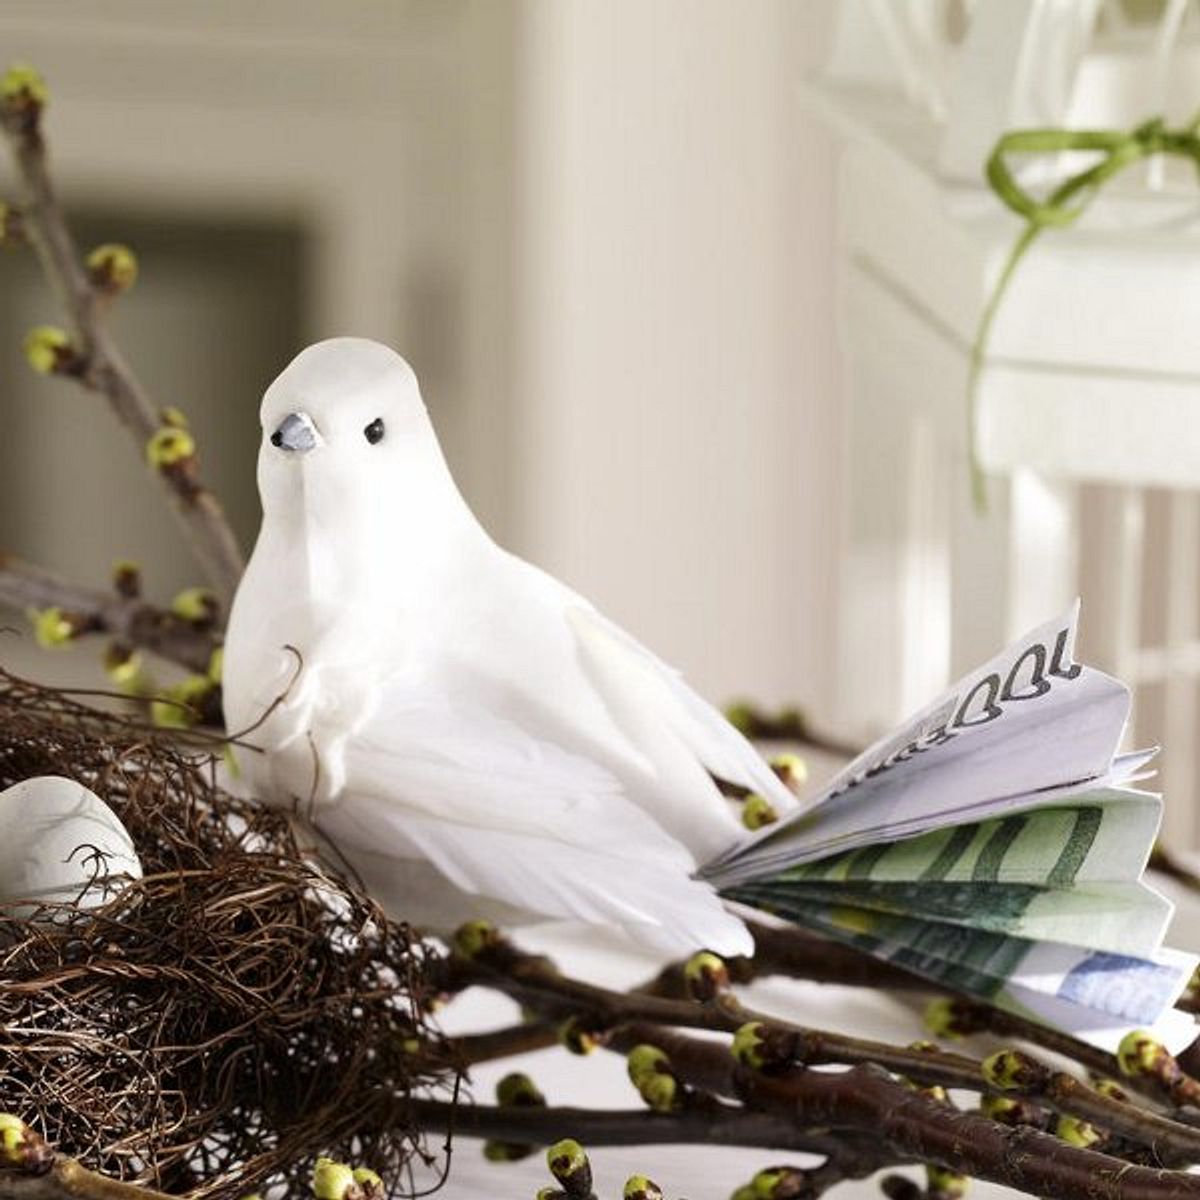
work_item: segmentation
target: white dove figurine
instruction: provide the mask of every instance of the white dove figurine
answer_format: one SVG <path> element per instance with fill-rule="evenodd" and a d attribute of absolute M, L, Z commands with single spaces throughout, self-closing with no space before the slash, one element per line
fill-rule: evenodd
<path fill-rule="evenodd" d="M 248 783 L 265 802 L 293 807 L 338 849 L 386 909 L 418 925 L 443 930 L 474 916 L 505 922 L 572 920 L 622 927 L 643 942 L 673 954 L 706 947 L 723 954 L 752 953 L 750 934 L 707 884 L 691 877 L 697 866 L 735 841 L 741 828 L 713 775 L 789 807 L 792 796 L 750 744 L 670 669 L 561 582 L 496 545 L 471 513 L 448 471 L 411 367 L 391 349 L 369 340 L 337 337 L 306 348 L 270 385 L 262 401 L 258 480 L 263 510 L 262 529 L 230 614 L 224 669 L 226 721 L 264 751 L 239 755 Z"/>

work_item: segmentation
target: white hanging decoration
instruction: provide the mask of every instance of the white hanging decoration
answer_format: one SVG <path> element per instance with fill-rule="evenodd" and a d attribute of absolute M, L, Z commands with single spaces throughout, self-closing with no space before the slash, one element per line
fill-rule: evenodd
<path fill-rule="evenodd" d="M 59 776 L 41 776 L 27 779 L 0 792 L 0 910 L 26 919 L 42 904 L 74 904 L 86 910 L 97 907 L 111 899 L 128 881 L 142 878 L 141 866 L 129 833 L 111 808 L 88 788 L 75 781 Z"/>

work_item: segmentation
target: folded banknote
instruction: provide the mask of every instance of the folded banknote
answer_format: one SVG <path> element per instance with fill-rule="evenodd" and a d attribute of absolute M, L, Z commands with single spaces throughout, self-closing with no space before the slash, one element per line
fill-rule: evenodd
<path fill-rule="evenodd" d="M 1194 1039 L 1193 1020 L 1173 1007 L 1197 968 L 1197 957 L 1163 947 L 1173 906 L 1142 879 L 1161 818 L 1161 797 L 1140 788 L 1154 751 L 1119 752 L 1130 710 L 1130 692 L 1121 682 L 1074 660 L 1078 604 L 1064 617 L 1038 628 L 962 680 L 896 731 L 868 748 L 798 810 L 722 855 L 700 872 L 729 899 L 771 912 L 927 977 L 939 985 L 974 995 L 1111 1049 L 1131 1028 L 1153 1028 L 1175 1049 Z"/>

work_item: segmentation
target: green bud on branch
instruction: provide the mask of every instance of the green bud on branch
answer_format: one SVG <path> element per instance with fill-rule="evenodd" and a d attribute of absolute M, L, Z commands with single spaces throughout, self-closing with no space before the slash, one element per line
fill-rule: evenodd
<path fill-rule="evenodd" d="M 28 134 L 36 130 L 42 112 L 48 102 L 49 94 L 44 80 L 38 71 L 27 63 L 13 63 L 0 78 L 0 111 L 5 125 L 16 132 Z"/>
<path fill-rule="evenodd" d="M 766 1048 L 766 1026 L 759 1022 L 751 1022 L 741 1026 L 734 1035 L 731 1047 L 731 1052 L 736 1061 L 743 1066 L 756 1070 L 761 1069 L 768 1064 L 768 1059 L 764 1052 Z"/>
<path fill-rule="evenodd" d="M 998 1123 L 1010 1126 L 1037 1123 L 1030 1119 L 1033 1114 L 1032 1106 L 1026 1101 L 1019 1098 L 990 1094 L 985 1094 L 980 1101 L 980 1110 L 983 1115 Z"/>
<path fill-rule="evenodd" d="M 791 791 L 795 794 L 799 793 L 807 781 L 808 777 L 808 768 L 804 758 L 794 753 L 783 753 L 772 758 L 769 765 L 779 779 Z"/>
<path fill-rule="evenodd" d="M 588 1157 L 580 1144 L 572 1139 L 565 1139 L 552 1145 L 546 1152 L 546 1161 L 551 1173 L 571 1199 L 588 1197 L 592 1190 L 592 1171 Z"/>
<path fill-rule="evenodd" d="M 7 1166 L 32 1174 L 44 1174 L 53 1164 L 54 1152 L 44 1138 L 14 1114 L 0 1112 L 0 1166 Z"/>
<path fill-rule="evenodd" d="M 934 1037 L 955 1040 L 979 1031 L 983 1028 L 978 1007 L 960 998 L 944 997 L 932 1000 L 924 1011 L 923 1018 L 926 1029 Z"/>
<path fill-rule="evenodd" d="M 541 1107 L 546 1105 L 545 1097 L 526 1073 L 514 1072 L 503 1077 L 496 1085 L 496 1096 L 498 1104 L 503 1107 Z"/>
<path fill-rule="evenodd" d="M 193 436 L 186 430 L 173 426 L 162 426 L 147 441 L 145 449 L 148 464 L 155 469 L 164 470 L 179 466 L 195 458 L 196 446 Z"/>
<path fill-rule="evenodd" d="M 668 1112 L 678 1109 L 682 1103 L 681 1089 L 673 1074 L 664 1073 L 649 1076 L 638 1089 L 642 1098 L 650 1109 L 657 1112 Z"/>
<path fill-rule="evenodd" d="M 122 597 L 128 599 L 138 599 L 141 594 L 141 570 L 139 564 L 131 560 L 117 560 L 112 566 L 112 579 L 114 590 Z"/>
<path fill-rule="evenodd" d="M 1097 1093 L 1124 1103 L 1129 1101 L 1128 1093 L 1114 1080 L 1104 1077 L 1094 1077 L 1091 1085 Z"/>
<path fill-rule="evenodd" d="M 736 1061 L 744 1067 L 768 1072 L 792 1066 L 803 1060 L 805 1044 L 803 1031 L 775 1027 L 761 1022 L 750 1022 L 740 1027 L 734 1035 L 731 1051 Z"/>
<path fill-rule="evenodd" d="M 140 653 L 124 643 L 114 641 L 106 649 L 103 662 L 105 672 L 119 691 L 130 696 L 143 696 L 150 690 L 149 682 L 144 670 L 144 662 Z"/>
<path fill-rule="evenodd" d="M 85 263 L 89 279 L 93 286 L 104 295 L 114 296 L 127 291 L 134 285 L 138 272 L 138 264 L 134 252 L 127 246 L 117 243 L 105 243 L 95 248 L 87 255 Z"/>
<path fill-rule="evenodd" d="M 1005 1049 L 986 1057 L 981 1064 L 981 1071 L 987 1083 L 1001 1091 L 1022 1091 L 1043 1086 L 1050 1074 L 1049 1069 L 1025 1053 L 1012 1049 Z"/>
<path fill-rule="evenodd" d="M 939 1200 L 958 1200 L 966 1194 L 969 1184 L 969 1177 L 936 1165 L 928 1165 L 926 1169 L 927 1183 L 927 1193 L 931 1200 L 935 1197 Z"/>
<path fill-rule="evenodd" d="M 364 1200 L 381 1200 L 385 1190 L 382 1178 L 374 1171 L 365 1167 L 356 1167 L 353 1172 L 353 1178 Z"/>
<path fill-rule="evenodd" d="M 570 1017 L 559 1026 L 557 1033 L 559 1043 L 571 1053 L 582 1056 L 590 1054 L 605 1041 L 603 1033 L 578 1017 Z"/>
<path fill-rule="evenodd" d="M 166 689 L 162 696 L 151 704 L 151 719 L 155 725 L 163 728 L 186 729 L 202 721 L 207 715 L 207 702 L 216 694 L 216 686 L 208 676 L 195 674 Z"/>
<path fill-rule="evenodd" d="M 473 959 L 502 943 L 503 939 L 499 931 L 491 922 L 484 920 L 473 920 L 462 924 L 453 935 L 452 941 L 454 950 L 467 959 Z"/>
<path fill-rule="evenodd" d="M 319 1157 L 314 1167 L 312 1179 L 312 1190 L 316 1200 L 345 1200 L 355 1183 L 353 1171 L 349 1166 L 326 1157 Z"/>
<path fill-rule="evenodd" d="M 216 623 L 220 614 L 219 606 L 216 596 L 210 589 L 203 587 L 192 587 L 180 591 L 171 601 L 170 610 L 174 615 L 202 629 L 212 628 Z"/>
<path fill-rule="evenodd" d="M 497 1083 L 495 1091 L 498 1104 L 502 1107 L 545 1107 L 546 1099 L 527 1074 L 515 1072 L 505 1076 Z M 536 1147 L 530 1144 L 496 1141 L 487 1141 L 483 1150 L 484 1156 L 490 1161 L 518 1161 L 531 1155 Z"/>
<path fill-rule="evenodd" d="M 635 1087 L 640 1087 L 643 1081 L 651 1075 L 662 1070 L 669 1070 L 669 1060 L 665 1052 L 655 1046 L 648 1044 L 639 1044 L 629 1051 L 626 1064 L 628 1076 Z"/>
<path fill-rule="evenodd" d="M 771 803 L 762 796 L 756 793 L 751 793 L 746 796 L 742 806 L 741 815 L 742 824 L 749 830 L 756 831 L 768 825 L 775 823 L 778 819 L 778 812 Z"/>
<path fill-rule="evenodd" d="M 640 1175 L 635 1175 L 628 1178 L 625 1182 L 622 1195 L 624 1200 L 663 1200 L 663 1193 L 660 1187 L 646 1176 Z"/>
<path fill-rule="evenodd" d="M 1107 1139 L 1107 1134 L 1089 1122 L 1068 1114 L 1060 1114 L 1057 1119 L 1054 1131 L 1059 1138 L 1068 1144 L 1080 1148 L 1087 1148 Z"/>
<path fill-rule="evenodd" d="M 761 1170 L 753 1177 L 748 1186 L 749 1194 L 756 1200 L 785 1200 L 802 1195 L 804 1177 L 802 1173 L 790 1167 L 774 1167 Z"/>
<path fill-rule="evenodd" d="M 723 992 L 727 991 L 730 985 L 730 977 L 725 962 L 717 955 L 709 951 L 701 951 L 690 957 L 684 967 L 683 975 L 688 994 L 694 999 L 701 1002 L 710 1001 Z"/>
<path fill-rule="evenodd" d="M 52 606 L 42 610 L 32 608 L 28 609 L 26 614 L 32 625 L 35 639 L 38 645 L 46 649 L 56 649 L 66 647 L 80 632 L 77 619 L 57 606 Z"/>
<path fill-rule="evenodd" d="M 1165 1089 L 1176 1104 L 1200 1105 L 1200 1084 L 1186 1074 L 1166 1048 L 1145 1031 L 1133 1031 L 1123 1038 L 1117 1049 L 1118 1064 L 1123 1074 L 1130 1077 L 1140 1077 L 1155 1080 Z"/>
<path fill-rule="evenodd" d="M 66 331 L 56 326 L 40 325 L 30 330 L 26 335 L 23 346 L 26 359 L 31 368 L 39 374 L 72 374 L 80 368 L 82 360 Z"/>

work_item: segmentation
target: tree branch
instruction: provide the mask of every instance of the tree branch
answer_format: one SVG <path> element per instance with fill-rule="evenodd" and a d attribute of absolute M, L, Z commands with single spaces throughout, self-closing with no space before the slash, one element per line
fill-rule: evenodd
<path fill-rule="evenodd" d="M 866 1139 L 847 1138 L 797 1129 L 793 1123 L 774 1115 L 724 1104 L 669 1113 L 652 1112 L 645 1110 L 604 1110 L 568 1107 L 506 1107 L 418 1100 L 409 1108 L 418 1127 L 431 1132 L 445 1132 L 520 1144 L 547 1145 L 566 1137 L 576 1138 L 588 1146 L 692 1144 L 706 1144 L 804 1152 L 837 1156 L 850 1152 L 863 1155 L 874 1144 Z M 910 1160 L 890 1156 L 878 1166 L 891 1165 Z"/>
<path fill-rule="evenodd" d="M 547 1048 L 558 1043 L 557 1028 L 553 1023 L 534 1021 L 511 1026 L 485 1033 L 461 1036 L 453 1041 L 453 1049 L 457 1060 L 465 1070 L 480 1063 Z"/>
<path fill-rule="evenodd" d="M 0 552 L 0 600 L 21 609 L 59 607 L 66 614 L 79 618 L 80 628 L 89 632 L 105 633 L 200 673 L 205 672 L 218 642 L 214 635 L 171 613 L 136 599 L 71 583 L 46 570 Z"/>
<path fill-rule="evenodd" d="M 623 1047 L 646 1041 L 662 1049 L 679 1079 L 710 1092 L 740 1097 L 748 1107 L 787 1118 L 801 1128 L 824 1128 L 874 1137 L 898 1158 L 937 1164 L 949 1170 L 1061 1200 L 1093 1200 L 1100 1194 L 1111 1200 L 1163 1200 L 1200 1196 L 1200 1176 L 1137 1166 L 1106 1154 L 1072 1146 L 1056 1137 L 1027 1127 L 1008 1127 L 976 1113 L 954 1109 L 898 1082 L 872 1062 L 837 1073 L 788 1068 L 773 1074 L 737 1066 L 727 1046 L 651 1025 L 632 1025 L 621 1030 L 615 1041 Z"/>
<path fill-rule="evenodd" d="M 166 1194 L 140 1185 L 122 1182 L 86 1169 L 75 1160 L 57 1156 L 49 1171 L 40 1174 L 17 1169 L 0 1169 L 0 1200 L 176 1200 Z"/>
<path fill-rule="evenodd" d="M 10 141 L 22 188 L 22 230 L 36 251 L 44 271 L 69 318 L 79 357 L 78 365 L 69 372 L 82 384 L 105 397 L 119 421 L 135 440 L 140 456 L 163 423 L 161 414 L 119 352 L 104 323 L 101 299 L 85 272 L 52 183 L 45 143 L 40 130 L 41 104 L 7 102 L 3 107 L 3 128 Z M 241 551 L 216 498 L 199 482 L 194 457 L 154 471 L 168 492 L 173 508 L 197 559 L 226 610 L 244 567 Z"/>
<path fill-rule="evenodd" d="M 791 1024 L 744 1009 L 732 994 L 721 994 L 703 1004 L 634 992 L 621 993 L 565 977 L 543 958 L 524 955 L 503 940 L 490 944 L 463 969 L 478 968 L 478 981 L 500 990 L 534 1008 L 562 1016 L 574 1014 L 590 1029 L 607 1034 L 617 1048 L 628 1044 L 627 1027 L 646 1023 L 733 1033 L 751 1021 L 761 1025 L 776 1054 L 793 1066 L 837 1064 L 885 1068 L 921 1084 L 983 1092 L 990 1089 L 978 1060 L 928 1047 L 902 1047 Z M 1084 1118 L 1157 1151 L 1171 1161 L 1200 1161 L 1200 1129 L 1099 1093 L 1060 1072 L 1051 1071 L 1024 1054 L 1025 1069 L 1019 1094 L 1036 1099 L 1057 1111 Z M 729 1095 L 729 1079 L 722 1077 L 695 1084 L 709 1091 Z"/>
<path fill-rule="evenodd" d="M 728 965 L 734 982 L 749 982 L 757 978 L 775 975 L 817 982 L 884 989 L 890 991 L 913 991 L 936 992 L 938 988 L 927 979 L 854 949 L 810 933 L 794 925 L 781 927 L 748 920 L 746 924 L 754 939 L 755 952 L 752 958 L 731 960 Z"/>

